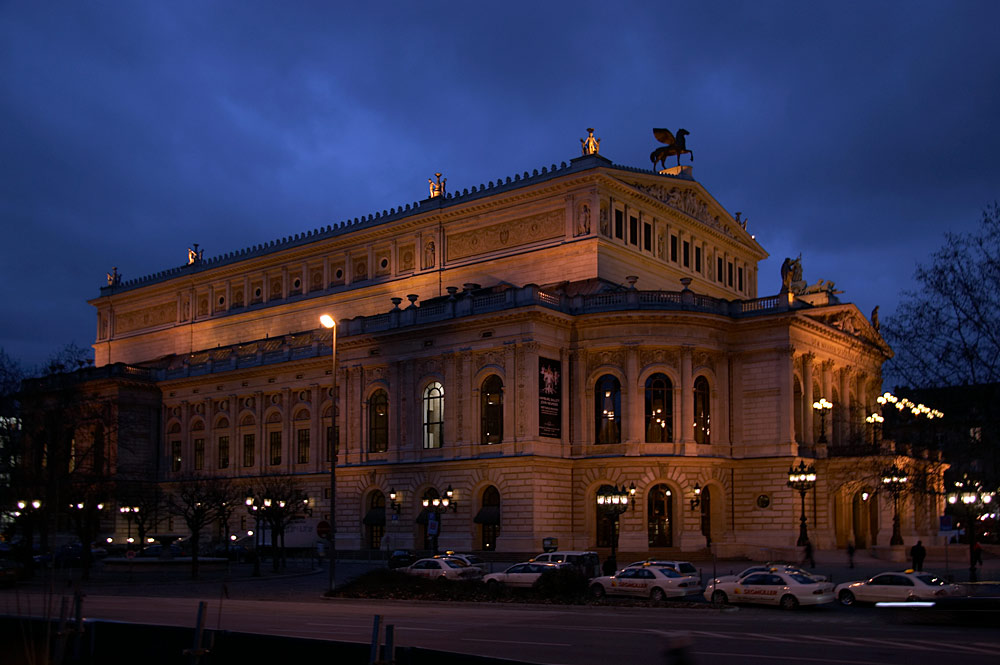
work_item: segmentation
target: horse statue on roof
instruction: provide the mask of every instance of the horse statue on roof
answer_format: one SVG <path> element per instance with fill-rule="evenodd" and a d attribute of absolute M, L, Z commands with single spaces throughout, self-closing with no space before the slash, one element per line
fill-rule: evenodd
<path fill-rule="evenodd" d="M 666 145 L 656 149 L 651 153 L 650 158 L 654 168 L 658 161 L 661 165 L 661 168 L 665 168 L 665 161 L 668 157 L 677 155 L 677 165 L 680 166 L 680 157 L 683 153 L 691 155 L 691 161 L 693 161 L 693 152 L 686 148 L 685 137 L 690 133 L 685 129 L 678 129 L 676 136 L 669 130 L 661 128 L 654 128 L 653 132 L 656 139 Z"/>

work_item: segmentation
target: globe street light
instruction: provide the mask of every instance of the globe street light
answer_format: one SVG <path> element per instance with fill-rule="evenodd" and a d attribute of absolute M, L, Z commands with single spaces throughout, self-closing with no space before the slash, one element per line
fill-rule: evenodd
<path fill-rule="evenodd" d="M 119 511 L 125 518 L 127 522 L 127 537 L 126 541 L 127 545 L 126 550 L 131 550 L 132 543 L 134 542 L 131 536 L 131 529 L 132 523 L 140 511 L 140 507 L 136 506 L 120 506 Z"/>
<path fill-rule="evenodd" d="M 330 499 L 329 568 L 328 593 L 332 594 L 335 588 L 336 540 L 336 468 L 338 460 L 337 409 L 337 324 L 331 315 L 324 313 L 320 318 L 321 325 L 331 331 L 332 366 L 331 425 L 333 440 L 330 444 L 331 449 L 330 454 Z"/>
<path fill-rule="evenodd" d="M 254 559 L 253 576 L 258 577 L 261 575 L 260 568 L 260 550 L 259 543 L 261 538 L 260 527 L 261 517 L 263 508 L 262 501 L 256 497 L 252 496 L 248 496 L 245 501 L 248 513 L 254 517 L 255 523 L 255 528 L 253 533 L 254 541 Z"/>
<path fill-rule="evenodd" d="M 596 496 L 597 509 L 610 516 L 612 520 L 610 563 L 617 569 L 616 555 L 620 515 L 628 509 L 630 497 L 634 508 L 634 500 L 635 488 L 634 483 L 628 489 L 623 484 L 621 488 L 611 485 L 602 486 Z"/>
<path fill-rule="evenodd" d="M 437 525 L 431 529 L 433 538 L 433 550 L 436 555 L 438 552 L 438 541 L 440 529 L 440 516 L 449 509 L 453 512 L 457 512 L 457 501 L 454 500 L 454 491 L 450 483 L 446 489 L 442 498 L 438 496 L 436 490 L 426 493 L 422 501 L 422 507 L 435 517 L 433 520 L 429 519 L 428 522 L 434 521 Z"/>
<path fill-rule="evenodd" d="M 805 508 L 805 493 L 815 487 L 817 477 L 814 466 L 811 464 L 807 467 L 804 461 L 801 461 L 797 468 L 793 465 L 789 467 L 787 486 L 799 492 L 801 503 L 800 530 L 797 542 L 797 546 L 805 546 L 809 540 L 807 532 L 807 520 Z"/>
<path fill-rule="evenodd" d="M 965 515 L 966 531 L 968 536 L 970 563 L 970 582 L 978 582 L 976 565 L 981 561 L 976 551 L 977 538 L 977 522 L 996 514 L 990 512 L 995 498 L 995 493 L 984 489 L 978 480 L 971 480 L 966 477 L 962 480 L 954 482 L 954 490 L 947 495 L 947 500 L 950 505 L 963 504 Z"/>
<path fill-rule="evenodd" d="M 899 497 L 909 482 L 909 479 L 904 472 L 894 465 L 885 469 L 882 474 L 882 481 L 883 487 L 892 495 L 894 512 L 893 521 L 893 530 L 890 542 L 891 546 L 903 545 L 903 540 L 900 531 L 899 502 Z"/>
<path fill-rule="evenodd" d="M 821 444 L 827 443 L 825 428 L 825 420 L 826 414 L 834 405 L 823 397 L 813 403 L 812 408 L 817 411 L 820 417 L 820 421 L 821 429 L 820 436 L 817 442 Z"/>

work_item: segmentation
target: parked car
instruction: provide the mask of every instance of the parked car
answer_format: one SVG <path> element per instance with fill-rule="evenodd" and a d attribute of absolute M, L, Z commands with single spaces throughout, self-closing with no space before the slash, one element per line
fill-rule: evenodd
<path fill-rule="evenodd" d="M 488 563 L 478 556 L 473 554 L 463 554 L 450 551 L 437 555 L 434 558 L 448 557 L 457 559 L 464 562 L 468 565 L 478 568 L 485 574 L 488 570 Z"/>
<path fill-rule="evenodd" d="M 409 550 L 401 549 L 393 551 L 388 560 L 388 568 L 393 569 L 403 568 L 409 566 L 419 559 Z"/>
<path fill-rule="evenodd" d="M 478 580 L 482 578 L 482 572 L 477 568 L 469 565 L 457 559 L 446 557 L 442 558 L 426 558 L 418 560 L 409 566 L 400 570 L 408 574 L 431 579 L 438 579 L 442 578 L 454 580 Z"/>
<path fill-rule="evenodd" d="M 144 558 L 160 558 L 164 557 L 163 544 L 154 544 L 144 547 L 138 554 L 138 556 Z M 181 547 L 175 544 L 171 544 L 169 547 L 169 554 L 167 554 L 166 558 L 173 558 L 183 556 L 183 551 Z"/>
<path fill-rule="evenodd" d="M 565 563 L 553 563 L 525 562 L 512 565 L 504 571 L 485 575 L 482 580 L 491 588 L 496 589 L 505 586 L 523 588 L 531 587 L 544 573 L 550 570 L 556 570 L 560 567 L 570 565 Z"/>
<path fill-rule="evenodd" d="M 666 567 L 674 569 L 677 573 L 696 577 L 701 584 L 701 573 L 694 565 L 686 561 L 654 559 L 648 559 L 627 564 L 626 568 L 634 567 L 638 567 L 650 565 L 660 567 Z"/>
<path fill-rule="evenodd" d="M 787 572 L 794 572 L 811 577 L 819 581 L 829 581 L 826 576 L 816 574 L 791 564 L 774 563 L 770 564 L 761 564 L 748 567 L 738 573 L 719 576 L 714 579 L 718 582 L 739 580 L 754 573 L 768 572 L 772 570 L 781 570 Z"/>
<path fill-rule="evenodd" d="M 590 589 L 593 596 L 602 597 L 607 594 L 612 595 L 638 596 L 656 601 L 661 601 L 669 597 L 682 597 L 701 594 L 703 590 L 697 577 L 680 573 L 670 567 L 647 564 L 648 565 L 626 567 L 614 575 L 595 578 L 591 582 Z"/>
<path fill-rule="evenodd" d="M 899 572 L 883 572 L 867 580 L 852 581 L 838 585 L 835 590 L 838 601 L 845 606 L 857 603 L 895 602 L 927 600 L 936 600 L 945 597 L 961 595 L 961 588 L 957 585 L 948 583 L 931 573 L 909 570 Z"/>
<path fill-rule="evenodd" d="M 532 558 L 530 561 L 540 563 L 569 563 L 575 566 L 585 575 L 589 578 L 597 577 L 600 573 L 600 562 L 597 553 L 592 551 L 555 551 L 540 554 Z"/>
<path fill-rule="evenodd" d="M 777 605 L 785 609 L 795 609 L 802 605 L 815 605 L 831 603 L 835 600 L 834 588 L 831 583 L 818 581 L 811 577 L 797 573 L 775 569 L 768 572 L 753 573 L 739 580 L 733 581 L 711 581 L 704 592 L 705 598 L 716 604 L 737 603 L 755 603 Z"/>
<path fill-rule="evenodd" d="M 207 553 L 209 556 L 226 558 L 232 561 L 243 561 L 250 560 L 252 555 L 249 549 L 243 545 L 238 543 L 231 542 L 217 545 Z"/>

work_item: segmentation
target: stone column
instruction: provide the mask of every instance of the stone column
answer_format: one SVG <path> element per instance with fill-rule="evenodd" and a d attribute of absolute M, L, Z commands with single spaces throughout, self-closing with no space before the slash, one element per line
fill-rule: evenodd
<path fill-rule="evenodd" d="M 838 415 L 839 424 L 838 429 L 839 437 L 837 443 L 842 445 L 846 443 L 849 439 L 848 412 L 849 414 L 849 391 L 848 382 L 850 374 L 850 368 L 842 368 L 839 373 L 839 404 L 835 406 L 834 410 Z"/>
<path fill-rule="evenodd" d="M 636 343 L 628 342 L 626 346 L 625 381 L 623 385 L 622 403 L 623 419 L 623 443 L 632 444 L 638 444 L 645 439 L 643 391 L 639 384 L 639 368 L 638 349 Z"/>
<path fill-rule="evenodd" d="M 570 404 L 571 396 L 572 393 L 570 383 L 570 354 L 564 346 L 560 351 L 561 393 L 560 391 L 561 414 L 561 446 L 566 454 L 566 446 L 571 442 L 570 429 L 570 413 L 573 409 Z"/>
<path fill-rule="evenodd" d="M 776 350 L 776 361 L 778 365 L 779 377 L 779 394 L 778 398 L 779 422 L 778 439 L 776 453 L 798 455 L 797 445 L 794 439 L 794 417 L 793 413 L 794 395 L 793 384 L 794 378 L 793 367 L 795 351 L 795 347 L 788 347 Z"/>
<path fill-rule="evenodd" d="M 814 358 L 813 354 L 808 353 L 801 356 L 802 362 L 802 412 L 801 416 L 803 425 L 802 430 L 802 440 L 799 444 L 814 444 L 816 440 L 814 425 L 814 410 L 811 406 L 816 398 L 813 393 L 813 362 Z"/>
<path fill-rule="evenodd" d="M 716 424 L 712 429 L 712 442 L 716 445 L 720 444 L 725 445 L 730 444 L 730 417 L 732 412 L 731 397 L 731 386 L 729 366 L 729 359 L 723 354 L 717 360 L 717 397 L 716 402 L 718 415 L 716 419 Z"/>
<path fill-rule="evenodd" d="M 681 412 L 679 434 L 679 441 L 683 446 L 685 455 L 696 455 L 697 451 L 694 436 L 694 429 L 693 376 L 692 378 L 693 347 L 686 345 L 681 349 Z"/>
<path fill-rule="evenodd" d="M 503 419 L 503 426 L 504 430 L 503 443 L 509 443 L 517 440 L 516 431 L 518 416 L 516 409 L 517 398 L 514 344 L 508 344 L 502 349 L 504 370 Z"/>

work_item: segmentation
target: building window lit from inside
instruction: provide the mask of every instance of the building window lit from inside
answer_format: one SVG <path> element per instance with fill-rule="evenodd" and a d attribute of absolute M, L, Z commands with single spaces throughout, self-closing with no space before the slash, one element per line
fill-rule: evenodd
<path fill-rule="evenodd" d="M 204 466 L 204 455 L 205 451 L 204 438 L 198 438 L 194 440 L 194 469 L 197 471 L 203 470 Z"/>
<path fill-rule="evenodd" d="M 490 375 L 483 383 L 480 391 L 481 401 L 481 443 L 487 445 L 501 443 L 503 436 L 503 383 L 498 375 Z"/>
<path fill-rule="evenodd" d="M 280 465 L 282 460 L 281 447 L 282 449 L 281 432 L 279 431 L 269 432 L 269 461 L 270 465 Z"/>
<path fill-rule="evenodd" d="M 648 491 L 647 508 L 647 530 L 649 547 L 673 547 L 673 510 L 672 493 L 668 486 L 661 484 L 653 487 Z"/>
<path fill-rule="evenodd" d="M 694 383 L 694 437 L 697 444 L 707 444 L 711 443 L 710 432 L 710 393 L 708 381 L 704 376 L 699 376 Z"/>
<path fill-rule="evenodd" d="M 423 393 L 423 426 L 424 430 L 423 447 L 427 449 L 440 448 L 442 444 L 443 422 L 443 405 L 444 393 L 443 386 L 438 382 L 432 382 L 425 389 Z"/>
<path fill-rule="evenodd" d="M 220 436 L 218 439 L 218 469 L 224 469 L 229 467 L 229 436 Z"/>
<path fill-rule="evenodd" d="M 243 441 L 243 467 L 253 467 L 255 464 L 255 438 L 254 434 L 244 434 Z"/>
<path fill-rule="evenodd" d="M 300 429 L 296 431 L 297 443 L 297 463 L 301 464 L 305 464 L 309 462 L 310 452 L 310 431 L 307 429 Z"/>
<path fill-rule="evenodd" d="M 387 392 L 381 388 L 372 394 L 369 400 L 369 452 L 386 452 L 388 448 L 388 438 L 389 418 L 388 414 L 389 400 Z"/>
<path fill-rule="evenodd" d="M 181 441 L 171 441 L 171 468 L 173 472 L 179 472 L 181 469 L 182 458 L 181 453 Z"/>
<path fill-rule="evenodd" d="M 604 375 L 598 379 L 595 385 L 595 443 L 600 444 L 620 443 L 621 396 L 620 383 L 616 377 L 609 375 Z"/>
<path fill-rule="evenodd" d="M 500 528 L 500 493 L 496 487 L 491 485 L 484 490 L 482 498 L 482 508 L 474 520 L 481 525 L 481 549 L 485 551 L 495 551 Z"/>
<path fill-rule="evenodd" d="M 660 372 L 647 378 L 645 386 L 645 406 L 646 442 L 653 443 L 671 442 L 673 438 L 672 429 L 672 403 L 673 399 L 672 384 L 669 378 Z"/>
<path fill-rule="evenodd" d="M 372 550 L 380 550 L 385 531 L 386 518 L 385 511 L 385 495 L 380 491 L 376 491 L 371 494 L 369 502 L 368 510 L 364 518 L 364 522 L 366 529 L 366 540 L 368 548 Z"/>

